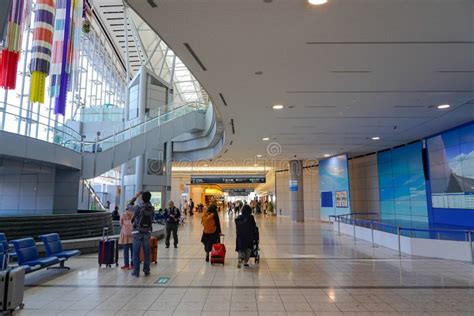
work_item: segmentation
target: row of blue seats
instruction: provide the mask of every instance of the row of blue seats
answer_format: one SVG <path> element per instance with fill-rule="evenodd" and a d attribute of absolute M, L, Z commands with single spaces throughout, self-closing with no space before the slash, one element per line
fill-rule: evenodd
<path fill-rule="evenodd" d="M 18 266 L 24 266 L 26 273 L 28 273 L 45 268 L 49 268 L 57 264 L 61 265 L 57 268 L 69 269 L 69 267 L 64 266 L 65 261 L 74 256 L 80 255 L 80 250 L 63 250 L 62 243 L 59 234 L 55 233 L 47 234 L 39 236 L 44 246 L 46 257 L 40 257 L 36 244 L 33 238 L 24 238 L 10 241 L 14 249 L 13 253 L 4 233 L 0 233 L 0 244 L 2 247 L 4 254 L 8 256 L 13 255 L 17 257 Z"/>

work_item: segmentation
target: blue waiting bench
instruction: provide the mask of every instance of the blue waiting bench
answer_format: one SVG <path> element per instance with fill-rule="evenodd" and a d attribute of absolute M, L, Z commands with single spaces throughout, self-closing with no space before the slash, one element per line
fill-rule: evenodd
<path fill-rule="evenodd" d="M 30 273 L 45 268 L 52 268 L 71 269 L 68 267 L 64 266 L 65 261 L 71 257 L 80 254 L 79 250 L 63 251 L 61 242 L 58 234 L 48 234 L 40 236 L 44 245 L 46 253 L 46 257 L 40 257 L 35 242 L 33 238 L 26 238 L 14 240 L 11 241 L 17 254 L 18 265 L 25 268 L 26 273 Z M 57 264 L 61 265 L 58 267 L 51 267 Z"/>
<path fill-rule="evenodd" d="M 8 255 L 10 258 L 14 258 L 16 257 L 16 253 L 15 252 L 11 250 L 11 248 L 10 244 L 9 244 L 5 234 L 4 233 L 0 233 L 0 243 L 3 247 L 4 252 L 8 253 Z"/>

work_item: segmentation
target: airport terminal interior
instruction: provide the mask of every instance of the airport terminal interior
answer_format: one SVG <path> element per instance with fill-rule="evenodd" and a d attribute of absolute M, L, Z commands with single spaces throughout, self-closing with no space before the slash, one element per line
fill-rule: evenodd
<path fill-rule="evenodd" d="M 403 315 L 474 315 L 474 0 L 0 0 L 0 315 Z"/>

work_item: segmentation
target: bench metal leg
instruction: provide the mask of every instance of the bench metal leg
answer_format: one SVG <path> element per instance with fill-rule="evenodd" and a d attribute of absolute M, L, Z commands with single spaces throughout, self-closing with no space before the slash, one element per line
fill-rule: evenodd
<path fill-rule="evenodd" d="M 66 260 L 62 261 L 61 261 L 59 266 L 55 266 L 47 267 L 48 271 L 50 269 L 61 269 L 70 270 L 70 267 L 64 265 Z"/>

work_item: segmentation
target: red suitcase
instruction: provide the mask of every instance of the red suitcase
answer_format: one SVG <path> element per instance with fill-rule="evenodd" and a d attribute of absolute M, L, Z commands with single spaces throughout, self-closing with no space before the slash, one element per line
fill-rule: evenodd
<path fill-rule="evenodd" d="M 156 237 L 151 236 L 150 239 L 150 262 L 157 263 L 157 257 L 158 245 L 158 241 Z M 140 250 L 140 262 L 144 262 L 144 255 L 143 246 Z"/>
<path fill-rule="evenodd" d="M 213 245 L 211 250 L 210 259 L 211 264 L 217 263 L 224 264 L 225 259 L 226 249 L 225 245 L 222 243 L 217 243 Z"/>

